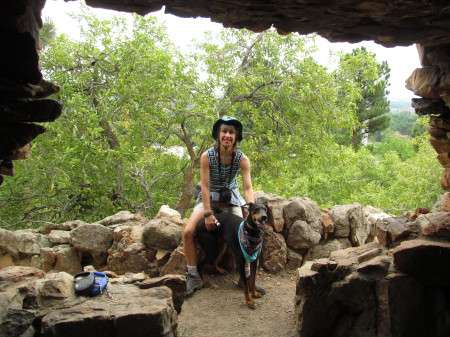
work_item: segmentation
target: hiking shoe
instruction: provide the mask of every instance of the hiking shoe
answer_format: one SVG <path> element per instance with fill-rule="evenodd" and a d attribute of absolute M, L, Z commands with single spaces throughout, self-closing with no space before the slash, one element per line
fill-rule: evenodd
<path fill-rule="evenodd" d="M 187 296 L 191 295 L 194 291 L 202 288 L 203 287 L 203 283 L 199 275 L 198 274 L 196 275 L 190 273 L 186 273 L 187 287 L 186 294 Z"/>
<path fill-rule="evenodd" d="M 258 292 L 262 295 L 266 295 L 266 290 L 262 287 L 255 283 L 255 287 L 257 292 Z M 240 277 L 239 280 L 237 284 L 236 284 L 238 288 L 242 289 L 242 282 Z M 249 283 L 249 278 L 247 278 L 247 283 Z"/>

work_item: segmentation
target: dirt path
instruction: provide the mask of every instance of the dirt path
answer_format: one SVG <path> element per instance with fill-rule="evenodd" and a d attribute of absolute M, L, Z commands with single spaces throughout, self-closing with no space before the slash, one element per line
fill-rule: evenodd
<path fill-rule="evenodd" d="M 257 278 L 257 284 L 265 288 L 267 293 L 262 299 L 255 299 L 257 306 L 255 310 L 250 309 L 245 305 L 243 291 L 235 286 L 239 275 L 233 274 L 225 276 L 213 275 L 207 275 L 213 287 L 201 289 L 185 300 L 179 319 L 179 326 L 178 331 L 180 337 L 228 337 L 232 336 L 253 337 L 296 337 L 295 328 L 294 303 L 296 278 L 294 273 L 284 273 L 277 276 L 259 272 Z"/>

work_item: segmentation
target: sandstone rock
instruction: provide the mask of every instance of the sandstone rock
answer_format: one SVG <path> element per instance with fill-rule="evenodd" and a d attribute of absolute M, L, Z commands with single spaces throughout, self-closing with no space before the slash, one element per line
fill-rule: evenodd
<path fill-rule="evenodd" d="M 450 212 L 437 212 L 421 215 L 416 219 L 416 222 L 421 229 L 423 234 L 427 236 L 433 236 L 450 237 Z"/>
<path fill-rule="evenodd" d="M 298 268 L 300 268 L 303 262 L 303 256 L 295 251 L 288 248 L 287 251 L 287 259 L 286 268 L 290 269 L 291 270 L 295 270 Z"/>
<path fill-rule="evenodd" d="M 392 250 L 395 266 L 401 271 L 413 277 L 424 285 L 443 286 L 448 286 L 450 283 L 450 243 L 446 242 L 441 242 L 418 239 L 402 242 L 399 246 Z"/>
<path fill-rule="evenodd" d="M 12 254 L 6 253 L 2 253 L 4 254 L 0 254 L 0 269 L 3 268 L 5 268 L 14 265 L 14 261 L 11 255 Z"/>
<path fill-rule="evenodd" d="M 334 237 L 344 237 L 349 239 L 353 246 L 358 246 L 364 244 L 369 236 L 370 232 L 370 228 L 364 220 L 364 215 L 362 207 L 358 202 L 350 205 L 337 205 L 331 208 L 329 213 L 333 219 L 335 228 L 334 233 Z"/>
<path fill-rule="evenodd" d="M 365 223 L 365 227 L 366 226 L 370 229 L 370 233 L 368 238 L 366 241 L 366 243 L 373 241 L 373 240 L 376 236 L 376 232 L 375 225 L 378 220 L 381 220 L 387 218 L 392 217 L 392 215 L 386 213 L 379 209 L 369 205 L 364 207 L 363 206 L 363 211 Z"/>
<path fill-rule="evenodd" d="M 71 244 L 77 249 L 83 252 L 88 252 L 94 254 L 100 254 L 106 252 L 111 246 L 113 242 L 113 231 L 104 226 L 96 224 L 88 224 L 90 225 L 81 226 L 74 229 L 70 232 Z"/>
<path fill-rule="evenodd" d="M 426 298 L 424 286 L 412 277 L 406 274 L 400 273 L 394 273 L 386 276 L 386 284 L 384 287 L 380 286 L 380 302 L 385 302 L 389 305 L 387 309 L 380 317 L 380 319 L 386 318 L 384 322 L 389 322 L 390 331 L 386 331 L 392 336 L 426 336 L 430 334 L 424 317 L 427 315 L 426 310 Z M 381 289 L 386 288 L 385 292 Z"/>
<path fill-rule="evenodd" d="M 105 226 L 111 226 L 117 224 L 122 224 L 132 220 L 142 219 L 139 216 L 134 214 L 129 211 L 121 211 L 113 215 L 107 217 L 99 221 L 98 220 L 98 224 Z"/>
<path fill-rule="evenodd" d="M 154 276 L 158 275 L 158 270 L 155 258 L 156 250 L 151 248 L 147 248 L 143 243 L 135 243 L 122 247 L 115 246 L 115 247 L 111 249 L 107 261 L 108 269 L 122 275 L 127 272 L 136 272 L 143 271 L 150 276 Z"/>
<path fill-rule="evenodd" d="M 321 236 L 319 232 L 314 230 L 306 221 L 300 220 L 296 220 L 290 227 L 287 234 L 287 244 L 289 248 L 296 249 L 301 249 L 308 248 L 312 247 L 320 242 Z"/>
<path fill-rule="evenodd" d="M 267 194 L 261 191 L 257 191 L 255 194 L 255 202 L 266 204 L 268 208 L 268 222 L 272 225 L 275 232 L 280 233 L 284 228 L 284 222 L 285 224 L 283 213 L 284 206 L 288 204 L 288 201 L 283 200 L 282 198 L 274 194 Z"/>
<path fill-rule="evenodd" d="M 161 277 L 147 279 L 140 283 L 139 288 L 144 289 L 165 286 L 172 290 L 173 301 L 175 309 L 179 315 L 181 313 L 182 307 L 183 302 L 186 295 L 186 277 L 179 275 L 165 275 Z"/>
<path fill-rule="evenodd" d="M 73 276 L 64 272 L 46 274 L 34 268 L 20 267 L 9 267 L 0 270 L 0 336 L 70 336 L 81 333 L 87 336 L 94 334 L 98 336 L 177 336 L 177 315 L 173 305 L 172 292 L 168 287 L 163 286 L 150 289 L 140 289 L 134 285 L 112 284 L 108 286 L 115 299 L 109 299 L 105 294 L 94 297 L 77 296 L 74 291 L 73 282 Z M 174 277 L 169 277 L 166 282 L 176 288 L 176 282 Z M 184 294 L 180 291 L 177 300 L 182 301 Z M 180 280 L 181 288 L 185 281 Z"/>
<path fill-rule="evenodd" d="M 166 205 L 162 205 L 155 219 L 163 219 L 171 223 L 176 224 L 180 226 L 184 226 L 184 223 L 179 212 L 170 208 L 170 207 Z"/>
<path fill-rule="evenodd" d="M 55 250 L 52 248 L 42 248 L 40 254 L 40 266 L 39 268 L 46 272 L 48 272 L 52 270 L 55 266 L 56 262 L 56 257 Z"/>
<path fill-rule="evenodd" d="M 70 241 L 70 232 L 66 231 L 58 230 L 52 230 L 48 235 L 49 241 L 53 244 L 68 244 Z"/>
<path fill-rule="evenodd" d="M 162 267 L 160 272 L 160 276 L 163 276 L 169 274 L 174 274 L 185 275 L 186 271 L 186 264 L 184 252 L 182 247 L 177 247 L 171 254 L 168 262 Z"/>
<path fill-rule="evenodd" d="M 88 264 L 93 264 L 98 269 L 105 265 L 107 261 L 108 253 L 109 248 L 113 245 L 113 230 L 98 224 L 88 224 L 90 225 L 81 226 L 74 229 L 70 232 L 70 242 L 78 251 L 90 254 Z"/>
<path fill-rule="evenodd" d="M 43 227 L 39 229 L 39 233 L 44 234 L 48 234 L 53 230 L 66 231 L 70 231 L 80 226 L 87 225 L 89 224 L 79 220 L 75 220 L 73 221 L 68 221 L 60 224 L 56 224 L 46 223 Z"/>
<path fill-rule="evenodd" d="M 28 282 L 31 280 L 33 281 L 45 277 L 45 272 L 36 268 L 28 267 L 11 266 L 4 268 L 0 269 L 0 291 L 6 291 L 7 288 L 11 286 L 15 286 L 17 287 L 24 282 Z"/>
<path fill-rule="evenodd" d="M 171 251 L 169 250 L 158 250 L 155 257 L 157 266 L 160 267 L 164 266 L 169 260 L 170 259 Z"/>
<path fill-rule="evenodd" d="M 432 212 L 450 212 L 450 192 L 447 192 L 445 193 L 439 197 L 437 201 L 433 207 Z"/>
<path fill-rule="evenodd" d="M 7 312 L 2 321 L 0 325 L 1 336 L 9 337 L 10 336 L 21 336 L 25 337 L 29 336 L 31 337 L 36 335 L 36 331 L 32 324 L 35 319 L 35 315 L 31 312 L 27 310 L 18 309 L 14 309 L 10 308 Z"/>
<path fill-rule="evenodd" d="M 379 245 L 372 243 L 357 247 L 353 247 L 345 250 L 332 253 L 330 259 L 320 259 L 308 262 L 299 270 L 296 291 L 296 317 L 298 333 L 302 336 L 420 336 L 427 335 L 426 326 L 435 326 L 433 322 L 427 321 L 425 311 L 426 306 L 425 293 L 425 287 L 408 272 L 403 273 L 392 267 L 392 257 Z M 410 258 L 411 264 L 420 266 L 425 263 Z M 449 266 L 439 266 L 444 268 Z"/>
<path fill-rule="evenodd" d="M 175 223 L 165 218 L 151 220 L 146 224 L 143 232 L 142 241 L 147 247 L 154 247 L 160 249 L 174 250 L 180 243 L 182 239 L 182 233 L 183 229 L 179 223 Z"/>
<path fill-rule="evenodd" d="M 286 229 L 289 229 L 292 224 L 297 220 L 301 220 L 305 221 L 310 224 L 313 229 L 322 234 L 321 212 L 316 202 L 308 198 L 302 198 L 298 197 L 288 200 L 287 204 L 284 208 L 284 216 Z"/>
<path fill-rule="evenodd" d="M 322 240 L 317 244 L 311 247 L 307 252 L 304 257 L 305 261 L 309 261 L 322 258 L 329 258 L 332 252 L 352 247 L 350 241 L 346 238 L 338 238 L 331 240 Z"/>
<path fill-rule="evenodd" d="M 436 66 L 429 66 L 421 68 L 415 69 L 408 79 L 407 79 L 405 84 L 406 88 L 414 92 L 418 96 L 426 98 L 439 98 L 439 87 L 438 89 L 439 80 L 442 74 L 441 70 Z"/>
<path fill-rule="evenodd" d="M 407 238 L 412 235 L 417 236 L 418 232 L 418 228 L 416 224 L 412 222 L 405 216 L 395 217 L 385 218 L 377 221 L 376 225 L 376 235 L 378 242 L 382 244 L 386 247 L 390 246 L 393 243 L 402 239 Z"/>
<path fill-rule="evenodd" d="M 359 273 L 366 274 L 378 274 L 383 275 L 387 274 L 388 271 L 391 264 L 390 258 L 386 256 L 376 256 L 376 257 L 363 263 L 359 265 L 356 269 Z"/>
<path fill-rule="evenodd" d="M 51 247 L 52 245 L 47 236 L 37 233 L 30 231 L 25 230 L 17 231 L 9 231 L 0 229 L 0 250 L 7 252 L 15 259 L 19 259 L 19 255 L 22 257 L 26 256 L 30 257 L 36 255 L 40 253 L 41 248 L 47 247 Z"/>
<path fill-rule="evenodd" d="M 286 264 L 287 260 L 287 249 L 285 241 L 283 236 L 279 233 L 275 233 L 273 229 L 269 226 L 265 226 L 264 234 L 263 239 L 263 246 L 261 254 L 262 266 L 268 271 L 272 273 L 276 273 L 281 271 L 285 269 Z"/>
<path fill-rule="evenodd" d="M 73 275 L 82 271 L 81 260 L 82 257 L 79 251 L 73 247 L 69 245 L 60 245 L 53 248 L 56 262 L 53 268 L 57 271 L 65 271 Z"/>
<path fill-rule="evenodd" d="M 75 330 L 78 335 L 130 337 L 131 336 L 138 337 L 142 336 L 168 337 L 177 336 L 177 315 L 173 306 L 171 290 L 167 286 L 141 290 L 133 285 L 116 285 L 111 290 L 114 297 L 113 301 L 100 296 L 94 297 L 85 302 L 66 309 L 50 312 L 42 318 L 41 336 L 51 337 L 55 336 L 71 336 Z"/>
<path fill-rule="evenodd" d="M 377 243 L 370 243 L 357 247 L 353 247 L 337 251 L 335 251 L 330 254 L 330 260 L 336 261 L 345 260 L 349 260 L 355 264 L 364 262 L 369 260 L 384 253 L 386 248 Z"/>

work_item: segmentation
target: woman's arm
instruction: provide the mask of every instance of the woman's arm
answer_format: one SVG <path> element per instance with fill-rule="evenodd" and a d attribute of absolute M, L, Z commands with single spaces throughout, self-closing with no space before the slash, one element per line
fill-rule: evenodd
<path fill-rule="evenodd" d="M 245 155 L 244 154 L 241 160 L 240 165 L 240 166 L 242 177 L 244 194 L 244 198 L 247 204 L 248 203 L 254 203 L 254 193 L 252 185 L 251 176 L 251 167 L 249 158 Z"/>

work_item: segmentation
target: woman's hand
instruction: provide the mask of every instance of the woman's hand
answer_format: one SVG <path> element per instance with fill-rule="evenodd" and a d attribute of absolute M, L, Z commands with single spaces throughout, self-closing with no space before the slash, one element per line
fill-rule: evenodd
<path fill-rule="evenodd" d="M 209 216 L 205 217 L 205 225 L 207 230 L 210 231 L 215 230 L 217 226 L 218 223 L 216 218 L 215 218 L 214 214 L 210 214 Z"/>

